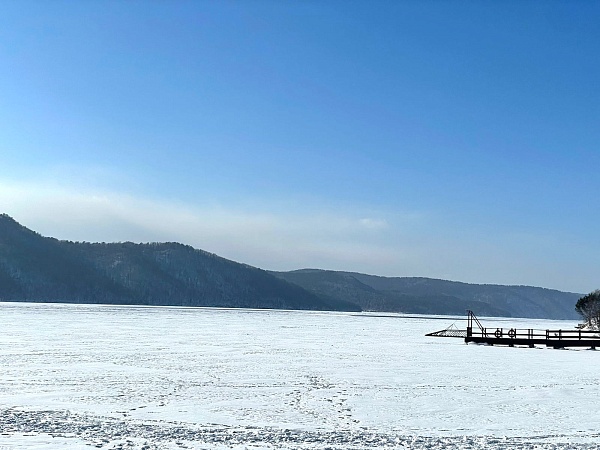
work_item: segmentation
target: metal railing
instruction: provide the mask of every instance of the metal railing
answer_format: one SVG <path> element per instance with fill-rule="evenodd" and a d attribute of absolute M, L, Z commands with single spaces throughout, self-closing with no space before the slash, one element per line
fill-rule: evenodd
<path fill-rule="evenodd" d="M 497 342 L 512 345 L 511 342 L 519 344 L 527 344 L 532 345 L 537 343 L 556 346 L 581 345 L 591 345 L 594 349 L 597 342 L 600 347 L 600 332 L 598 331 L 577 329 L 567 330 L 560 329 L 556 330 L 546 329 L 547 330 L 531 329 L 504 328 L 502 327 L 496 328 L 484 327 L 480 322 L 472 311 L 468 310 L 466 337 L 468 343 L 471 339 L 479 341 Z"/>
<path fill-rule="evenodd" d="M 583 330 L 564 330 L 560 329 L 556 330 L 523 329 L 509 328 L 493 328 L 483 327 L 480 329 L 473 329 L 472 327 L 467 329 L 467 337 L 497 338 L 512 339 L 525 339 L 530 340 L 534 339 L 557 340 L 596 340 L 600 341 L 600 333 L 597 331 Z"/>

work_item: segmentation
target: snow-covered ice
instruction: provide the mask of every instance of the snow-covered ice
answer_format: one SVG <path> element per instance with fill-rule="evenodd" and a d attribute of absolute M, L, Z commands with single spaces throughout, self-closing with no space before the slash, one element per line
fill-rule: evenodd
<path fill-rule="evenodd" d="M 456 319 L 445 317 L 408 317 L 392 314 L 347 313 L 12 303 L 0 303 L 0 450 L 65 448 L 144 449 L 414 449 L 501 449 L 518 448 L 541 449 L 600 448 L 599 382 L 600 352 L 582 349 L 566 350 L 497 347 L 465 345 L 461 339 L 424 337 L 425 333 L 445 328 Z M 573 328 L 575 322 L 522 319 L 483 319 L 490 326 L 529 328 Z"/>

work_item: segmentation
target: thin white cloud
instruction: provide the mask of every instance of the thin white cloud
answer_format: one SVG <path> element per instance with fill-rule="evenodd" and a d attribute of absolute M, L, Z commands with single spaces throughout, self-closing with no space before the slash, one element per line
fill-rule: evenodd
<path fill-rule="evenodd" d="M 26 226 L 45 235 L 67 240 L 108 242 L 117 241 L 147 242 L 152 241 L 177 241 L 210 251 L 229 258 L 270 269 L 293 269 L 308 266 L 320 266 L 343 268 L 344 264 L 355 265 L 384 261 L 391 262 L 394 253 L 383 243 L 388 224 L 386 220 L 373 218 L 366 219 L 340 214 L 305 212 L 251 212 L 216 206 L 202 207 L 146 199 L 117 193 L 67 189 L 56 185 L 0 182 L 0 203 L 2 210 Z"/>
<path fill-rule="evenodd" d="M 365 227 L 364 228 L 376 230 L 379 229 L 385 229 L 389 227 L 389 223 L 385 220 L 372 218 L 362 218 L 359 222 L 361 226 Z"/>

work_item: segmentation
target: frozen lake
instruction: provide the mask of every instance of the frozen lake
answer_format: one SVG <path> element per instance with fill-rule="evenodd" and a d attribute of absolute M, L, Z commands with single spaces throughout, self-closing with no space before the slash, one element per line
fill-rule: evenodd
<path fill-rule="evenodd" d="M 417 449 L 600 448 L 600 353 L 595 351 L 516 348 L 465 345 L 461 339 L 424 337 L 424 333 L 440 330 L 454 322 L 454 318 L 405 317 L 401 315 L 80 305 L 0 303 L 0 450 L 41 448 L 200 449 L 365 449 L 372 448 Z M 484 324 L 525 328 L 572 328 L 576 323 L 527 319 L 483 319 Z"/>

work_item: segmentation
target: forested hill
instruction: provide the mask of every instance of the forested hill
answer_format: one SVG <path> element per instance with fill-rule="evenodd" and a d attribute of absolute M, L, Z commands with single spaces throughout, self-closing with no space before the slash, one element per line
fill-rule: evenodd
<path fill-rule="evenodd" d="M 11 301 L 89 303 L 196 306 L 358 311 L 359 307 L 347 301 L 330 299 L 311 293 L 300 287 L 277 278 L 265 271 L 231 261 L 191 247 L 176 243 L 137 244 L 131 243 L 77 243 L 44 237 L 22 226 L 5 214 L 0 216 L 0 300 Z"/>
<path fill-rule="evenodd" d="M 79 243 L 44 237 L 22 226 L 6 214 L 0 214 L 0 301 L 56 302 L 196 306 L 356 311 L 361 310 L 429 314 L 464 314 L 467 308 L 480 315 L 565 319 L 577 319 L 574 306 L 581 295 L 540 288 L 519 286 L 479 285 L 424 278 L 388 278 L 355 273 L 307 269 L 289 272 L 269 272 L 225 259 L 213 254 L 177 243 L 136 244 L 132 243 Z"/>
<path fill-rule="evenodd" d="M 411 277 L 388 278 L 356 273 L 305 269 L 291 272 L 271 272 L 276 276 L 300 286 L 316 294 L 350 301 L 355 303 L 365 310 L 428 314 L 464 314 L 467 308 L 480 315 L 558 319 L 578 319 L 574 306 L 581 294 L 563 292 L 535 287 L 521 286 L 481 285 L 425 278 Z"/>

